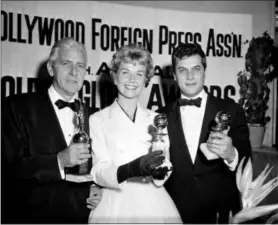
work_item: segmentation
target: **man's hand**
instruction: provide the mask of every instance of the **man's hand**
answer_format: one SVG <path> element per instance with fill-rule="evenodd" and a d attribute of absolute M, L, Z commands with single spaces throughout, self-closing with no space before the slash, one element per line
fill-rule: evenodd
<path fill-rule="evenodd" d="M 90 192 L 89 196 L 86 201 L 87 203 L 87 208 L 92 209 L 90 210 L 94 210 L 99 204 L 102 198 L 103 191 L 100 187 L 96 185 L 92 185 L 90 188 Z"/>
<path fill-rule="evenodd" d="M 207 142 L 207 145 L 208 149 L 215 153 L 225 160 L 229 161 L 227 162 L 229 163 L 233 162 L 234 159 L 236 155 L 235 152 L 234 148 L 232 144 L 232 139 L 224 133 L 216 132 L 211 132 L 209 138 Z"/>
<path fill-rule="evenodd" d="M 71 144 L 69 147 L 58 153 L 58 158 L 60 163 L 63 168 L 68 167 L 72 167 L 76 165 L 79 165 L 86 162 L 91 156 L 89 149 L 90 145 L 88 144 L 81 143 L 77 143 L 75 144 Z"/>

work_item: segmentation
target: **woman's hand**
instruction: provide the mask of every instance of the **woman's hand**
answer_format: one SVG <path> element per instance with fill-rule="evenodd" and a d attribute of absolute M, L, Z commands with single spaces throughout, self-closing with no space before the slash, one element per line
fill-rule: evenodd
<path fill-rule="evenodd" d="M 99 204 L 102 198 L 103 191 L 101 187 L 97 185 L 93 184 L 90 188 L 90 192 L 89 196 L 86 201 L 87 203 L 87 208 L 92 209 L 90 210 L 94 210 Z"/>

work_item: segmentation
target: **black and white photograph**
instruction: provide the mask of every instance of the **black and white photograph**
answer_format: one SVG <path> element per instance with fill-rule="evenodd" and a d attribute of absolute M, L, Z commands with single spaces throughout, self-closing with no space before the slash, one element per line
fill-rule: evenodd
<path fill-rule="evenodd" d="M 1 4 L 1 209 L 0 223 L 5 224 L 278 224 L 278 219 L 278 78 L 278 0 L 214 1 L 27 1 L 4 0 Z"/>

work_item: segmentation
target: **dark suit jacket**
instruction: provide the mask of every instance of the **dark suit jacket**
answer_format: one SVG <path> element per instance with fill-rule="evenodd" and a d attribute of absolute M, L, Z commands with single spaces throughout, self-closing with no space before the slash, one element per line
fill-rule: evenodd
<path fill-rule="evenodd" d="M 86 206 L 86 199 L 89 195 L 89 187 L 92 183 L 73 183 L 62 180 L 58 166 L 57 157 L 57 153 L 61 151 L 67 147 L 58 119 L 47 92 L 42 93 L 33 93 L 11 96 L 2 101 L 1 147 L 2 151 L 1 159 L 2 173 L 2 222 L 21 223 L 88 223 L 89 210 Z M 88 113 L 85 111 L 85 129 L 88 133 Z"/>
<path fill-rule="evenodd" d="M 203 153 L 198 148 L 196 159 L 194 164 L 192 163 L 182 128 L 179 105 L 175 102 L 159 110 L 159 112 L 163 112 L 167 114 L 168 122 L 168 129 L 170 141 L 170 159 L 173 165 L 174 170 L 167 182 L 164 184 L 167 190 L 173 199 L 180 213 L 184 223 L 215 223 L 216 219 L 216 212 L 219 212 L 219 221 L 223 223 L 226 222 L 228 212 L 231 208 L 234 210 L 239 210 L 239 194 L 237 190 L 235 179 L 235 172 L 230 171 L 228 167 L 222 159 L 207 160 Z M 208 138 L 210 130 L 210 124 L 214 119 L 217 112 L 224 109 L 232 114 L 232 124 L 228 134 L 232 139 L 233 145 L 237 150 L 239 154 L 239 162 L 245 156 L 251 156 L 251 148 L 249 140 L 249 131 L 246 123 L 243 109 L 232 100 L 225 100 L 213 97 L 212 95 L 208 95 L 206 108 L 198 147 L 202 143 L 206 142 Z"/>

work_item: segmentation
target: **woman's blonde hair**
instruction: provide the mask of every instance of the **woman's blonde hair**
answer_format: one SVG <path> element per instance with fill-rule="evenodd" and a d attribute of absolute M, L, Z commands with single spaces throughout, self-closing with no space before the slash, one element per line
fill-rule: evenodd
<path fill-rule="evenodd" d="M 112 80 L 113 78 L 113 74 L 117 73 L 118 68 L 119 69 L 120 65 L 122 62 L 127 63 L 132 63 L 135 61 L 139 63 L 140 65 L 144 65 L 146 68 L 146 84 L 147 86 L 154 74 L 153 61 L 150 52 L 140 44 L 136 43 L 130 43 L 130 44 L 120 47 L 113 55 L 111 62 L 111 68 L 110 66 Z"/>

